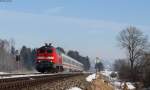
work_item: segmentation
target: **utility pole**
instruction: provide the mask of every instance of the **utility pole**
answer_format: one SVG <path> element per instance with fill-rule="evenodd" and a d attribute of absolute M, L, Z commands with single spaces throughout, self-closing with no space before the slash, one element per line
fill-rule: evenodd
<path fill-rule="evenodd" d="M 95 77 L 97 80 L 98 76 L 98 73 L 99 69 L 97 64 L 100 62 L 100 61 L 99 57 L 96 57 L 95 62 L 95 67 L 96 73 Z M 94 83 L 94 90 L 96 90 L 96 86 L 97 87 Z"/>
<path fill-rule="evenodd" d="M 16 58 L 15 56 L 17 64 L 17 70 L 19 74 L 20 64 L 20 55 L 18 50 L 16 50 L 15 54 Z"/>
<path fill-rule="evenodd" d="M 99 57 L 96 57 L 96 64 L 95 62 L 96 68 L 95 66 L 96 71 L 96 75 L 97 75 L 99 70 L 97 66 L 97 65 L 100 61 Z"/>

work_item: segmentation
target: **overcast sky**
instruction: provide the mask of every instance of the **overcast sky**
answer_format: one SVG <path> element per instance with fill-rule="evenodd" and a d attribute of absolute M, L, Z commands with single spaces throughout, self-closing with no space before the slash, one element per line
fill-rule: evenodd
<path fill-rule="evenodd" d="M 87 55 L 93 58 L 98 56 L 104 59 L 110 60 L 118 58 L 121 58 L 125 56 L 125 52 L 122 51 L 118 46 L 116 38 L 120 31 L 131 25 L 136 27 L 145 33 L 145 34 L 150 36 L 150 14 L 149 10 L 150 10 L 149 0 L 118 0 L 10 0 L 10 2 L 2 2 L 6 0 L 1 0 L 0 5 L 0 38 L 5 39 L 9 39 L 13 38 L 15 41 L 17 49 L 24 45 L 32 48 L 36 47 L 40 47 L 42 45 L 46 42 L 52 42 L 56 46 L 60 46 L 67 50 L 71 49 L 79 51 L 83 55 Z"/>

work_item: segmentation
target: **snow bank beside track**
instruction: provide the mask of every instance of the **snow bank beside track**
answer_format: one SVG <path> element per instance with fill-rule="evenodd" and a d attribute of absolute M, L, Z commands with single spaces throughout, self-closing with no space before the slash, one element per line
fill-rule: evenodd
<path fill-rule="evenodd" d="M 93 75 L 89 75 L 86 79 L 87 82 L 92 82 L 95 78 L 96 80 L 96 74 L 91 74 Z"/>
<path fill-rule="evenodd" d="M 73 87 L 67 90 L 83 90 L 77 87 Z"/>

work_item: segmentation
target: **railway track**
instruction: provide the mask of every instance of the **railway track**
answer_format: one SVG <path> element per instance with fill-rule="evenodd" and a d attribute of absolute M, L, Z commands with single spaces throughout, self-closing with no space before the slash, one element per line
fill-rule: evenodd
<path fill-rule="evenodd" d="M 0 79 L 0 90 L 21 90 L 23 88 L 27 88 L 33 86 L 40 85 L 48 82 L 52 82 L 58 80 L 60 80 L 66 78 L 75 76 L 79 75 L 83 75 L 81 73 L 77 73 L 75 74 L 60 74 L 50 75 L 34 76 L 24 77 L 14 78 L 10 78 Z"/>

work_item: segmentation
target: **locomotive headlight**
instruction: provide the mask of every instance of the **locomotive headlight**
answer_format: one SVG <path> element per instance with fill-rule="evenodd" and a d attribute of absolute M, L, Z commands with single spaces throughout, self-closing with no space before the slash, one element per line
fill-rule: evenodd
<path fill-rule="evenodd" d="M 39 61 L 41 60 L 37 61 L 39 63 L 42 61 Z"/>
<path fill-rule="evenodd" d="M 36 59 L 44 59 L 46 57 L 42 57 L 40 56 Z"/>
<path fill-rule="evenodd" d="M 54 57 L 52 56 L 50 57 L 46 57 L 49 59 L 54 59 Z"/>

